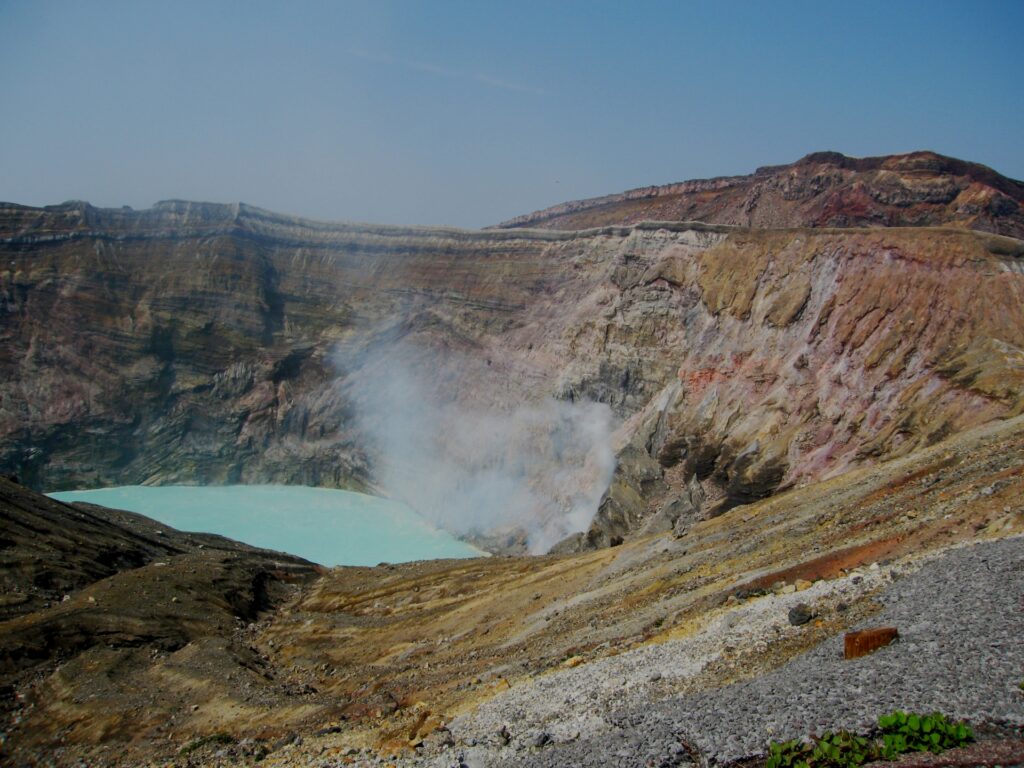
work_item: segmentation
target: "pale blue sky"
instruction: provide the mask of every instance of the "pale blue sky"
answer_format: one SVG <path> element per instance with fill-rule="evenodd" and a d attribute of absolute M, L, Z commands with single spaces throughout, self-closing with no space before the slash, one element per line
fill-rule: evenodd
<path fill-rule="evenodd" d="M 783 163 L 820 149 L 867 156 L 926 148 L 986 164 L 1011 177 L 1024 178 L 1024 91 L 1020 57 L 1024 2 L 957 2 L 890 0 L 883 2 L 432 2 L 62 2 L 0 0 L 0 200 L 40 205 L 81 198 L 99 205 L 146 207 L 168 197 L 249 204 L 322 219 L 481 226 L 562 201 L 683 179 L 750 172 L 760 165 Z"/>

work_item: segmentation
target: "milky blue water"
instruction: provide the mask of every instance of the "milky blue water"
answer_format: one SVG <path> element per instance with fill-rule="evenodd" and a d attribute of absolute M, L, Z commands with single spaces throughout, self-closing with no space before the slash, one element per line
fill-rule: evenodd
<path fill-rule="evenodd" d="M 429 559 L 482 556 L 481 551 L 436 528 L 400 502 L 352 492 L 299 486 L 250 485 L 242 486 L 129 486 L 48 494 L 59 501 L 81 501 L 140 513 L 179 530 L 215 533 L 253 545 L 291 553 L 324 565 L 371 565 Z"/>

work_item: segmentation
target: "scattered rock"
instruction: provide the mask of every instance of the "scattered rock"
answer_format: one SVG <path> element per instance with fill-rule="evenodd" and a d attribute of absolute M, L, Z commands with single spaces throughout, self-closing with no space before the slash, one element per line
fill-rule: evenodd
<path fill-rule="evenodd" d="M 741 588 L 735 592 L 735 597 L 739 600 L 745 600 L 762 596 L 769 593 L 766 589 L 752 588 Z"/>
<path fill-rule="evenodd" d="M 527 742 L 528 746 L 535 748 L 540 748 L 551 742 L 551 737 L 546 731 L 540 731 L 529 738 Z"/>
<path fill-rule="evenodd" d="M 273 747 L 274 750 L 278 750 L 294 743 L 301 743 L 297 734 L 293 732 L 286 735 L 274 742 Z"/>
<path fill-rule="evenodd" d="M 806 603 L 801 603 L 790 609 L 788 613 L 788 620 L 790 625 L 797 626 L 803 625 L 811 621 L 813 617 L 813 613 L 810 607 Z"/>

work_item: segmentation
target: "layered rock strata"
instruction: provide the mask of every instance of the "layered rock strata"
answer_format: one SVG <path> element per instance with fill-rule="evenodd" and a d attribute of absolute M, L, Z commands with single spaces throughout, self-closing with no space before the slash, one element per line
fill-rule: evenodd
<path fill-rule="evenodd" d="M 643 528 L 655 513 L 675 526 L 673 507 L 695 476 L 705 492 L 705 515 L 868 462 L 900 456 L 958 431 L 1021 412 L 1024 369 L 1024 244 L 1011 238 L 946 228 L 756 230 L 694 223 L 651 223 L 582 231 L 417 229 L 311 222 L 240 206 L 170 202 L 142 212 L 102 210 L 78 203 L 43 209 L 0 207 L 0 468 L 37 487 L 184 482 L 282 482 L 360 488 L 377 487 L 380 456 L 360 419 L 358 386 L 369 366 L 407 371 L 424 383 L 424 407 L 447 402 L 498 413 L 549 397 L 607 402 L 620 425 L 614 437 L 620 465 L 592 527 L 574 546 L 604 546 Z"/>
<path fill-rule="evenodd" d="M 566 203 L 509 220 L 500 227 L 536 227 L 569 230 L 650 220 L 695 220 L 760 228 L 804 226 L 819 227 L 879 226 L 931 226 L 947 224 L 1019 237 L 1024 236 L 1024 183 L 1003 176 L 988 167 L 925 151 L 882 157 L 854 158 L 835 152 L 815 152 L 792 164 L 759 168 L 751 175 L 714 178 L 640 188 L 617 194 Z"/>

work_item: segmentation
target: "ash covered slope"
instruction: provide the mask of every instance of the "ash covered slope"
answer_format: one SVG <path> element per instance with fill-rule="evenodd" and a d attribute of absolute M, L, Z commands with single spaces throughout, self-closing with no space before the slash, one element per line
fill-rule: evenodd
<path fill-rule="evenodd" d="M 140 515 L 86 504 L 62 504 L 0 477 L 0 692 L 0 713 L 9 739 L 0 745 L 0 765 L 38 765 L 44 755 L 51 764 L 72 764 L 58 757 L 60 741 L 94 743 L 117 733 L 167 727 L 176 711 L 184 710 L 194 689 L 241 684 L 280 705 L 288 696 L 259 674 L 261 661 L 237 636 L 239 627 L 271 612 L 320 572 L 312 563 L 291 555 L 259 549 L 218 536 L 180 532 Z M 87 681 L 83 690 L 65 698 L 58 692 Z"/>
<path fill-rule="evenodd" d="M 498 227 L 536 227 L 569 230 L 650 220 L 691 220 L 765 228 L 791 227 L 926 226 L 949 224 L 1018 237 L 1024 236 L 1024 184 L 980 165 L 925 151 L 899 155 L 855 159 L 835 152 L 812 153 L 792 164 L 760 168 L 751 175 L 688 181 L 662 186 L 640 188 L 615 195 L 570 202 L 505 221 Z"/>
<path fill-rule="evenodd" d="M 56 605 L 65 596 L 106 578 L 145 566 L 159 560 L 198 553 L 203 550 L 220 555 L 243 555 L 277 562 L 279 567 L 312 571 L 312 564 L 295 556 L 263 550 L 212 534 L 184 533 L 138 514 L 89 504 L 66 504 L 36 493 L 10 480 L 0 477 L 0 582 L 4 596 L 0 606 L 0 622 Z"/>
<path fill-rule="evenodd" d="M 80 203 L 37 210 L 8 204 L 0 212 L 0 467 L 39 487 L 157 482 L 284 482 L 360 488 L 380 482 L 378 459 L 360 416 L 360 382 L 399 370 L 422 383 L 423 410 L 453 404 L 473 413 L 505 412 L 546 398 L 607 403 L 621 426 L 613 439 L 619 466 L 587 542 L 597 546 L 640 529 L 682 494 L 693 473 L 725 507 L 837 474 L 857 464 L 899 456 L 967 428 L 1021 412 L 1024 387 L 1024 245 L 1016 239 L 952 228 L 794 229 L 762 230 L 703 224 L 651 223 L 573 232 L 516 229 L 479 232 L 317 223 L 240 206 L 172 202 L 141 212 L 96 209 Z"/>

